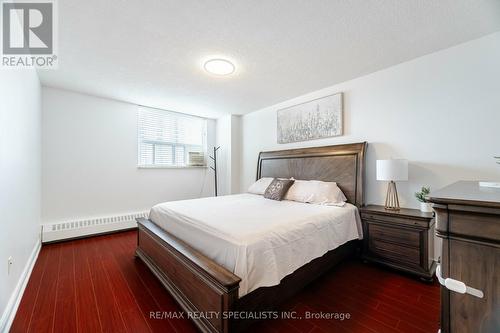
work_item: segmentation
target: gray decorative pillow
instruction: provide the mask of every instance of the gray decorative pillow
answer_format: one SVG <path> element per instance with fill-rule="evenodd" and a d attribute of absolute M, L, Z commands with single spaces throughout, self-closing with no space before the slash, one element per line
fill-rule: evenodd
<path fill-rule="evenodd" d="M 295 181 L 291 179 L 279 179 L 275 178 L 267 188 L 264 194 L 264 197 L 268 199 L 280 201 L 284 198 L 288 190 L 292 185 Z"/>

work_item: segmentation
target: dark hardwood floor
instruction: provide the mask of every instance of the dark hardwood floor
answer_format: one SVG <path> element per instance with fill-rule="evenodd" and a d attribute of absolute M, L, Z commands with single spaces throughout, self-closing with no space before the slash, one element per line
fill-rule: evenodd
<path fill-rule="evenodd" d="M 182 311 L 141 261 L 134 258 L 136 231 L 113 234 L 43 246 L 12 326 L 11 332 L 196 332 L 194 325 L 188 319 L 151 319 L 149 313 L 159 311 Z M 439 289 L 437 284 L 425 284 L 411 277 L 355 261 L 348 261 L 339 266 L 300 293 L 279 310 L 296 311 L 298 316 L 305 316 L 306 311 L 328 313 L 337 312 L 350 314 L 350 320 L 321 319 L 282 319 L 259 322 L 250 331 L 269 332 L 366 332 L 433 333 L 438 331 L 439 303 Z"/>

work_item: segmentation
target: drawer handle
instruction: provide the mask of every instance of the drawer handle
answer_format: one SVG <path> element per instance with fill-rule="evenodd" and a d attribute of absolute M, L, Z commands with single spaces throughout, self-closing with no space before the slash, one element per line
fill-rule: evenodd
<path fill-rule="evenodd" d="M 440 284 L 444 286 L 448 289 L 456 292 L 462 294 L 466 293 L 474 296 L 480 298 L 484 298 L 484 293 L 480 290 L 471 287 L 460 281 L 454 279 L 448 278 L 443 278 L 441 275 L 441 265 L 438 265 L 436 269 L 436 276 L 438 279 Z"/>

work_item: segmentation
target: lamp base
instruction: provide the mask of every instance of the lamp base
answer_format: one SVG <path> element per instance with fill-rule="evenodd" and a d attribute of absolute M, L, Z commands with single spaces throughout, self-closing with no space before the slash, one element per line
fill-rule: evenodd
<path fill-rule="evenodd" d="M 390 181 L 388 185 L 387 193 L 385 203 L 385 209 L 388 210 L 395 211 L 399 211 L 400 209 L 398 196 L 395 182 L 394 181 Z"/>

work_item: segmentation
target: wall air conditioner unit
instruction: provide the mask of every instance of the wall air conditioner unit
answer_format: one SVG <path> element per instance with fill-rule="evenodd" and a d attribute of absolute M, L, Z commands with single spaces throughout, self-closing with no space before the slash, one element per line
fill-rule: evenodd
<path fill-rule="evenodd" d="M 205 166 L 205 162 L 204 153 L 202 152 L 188 152 L 188 165 L 191 166 Z"/>

